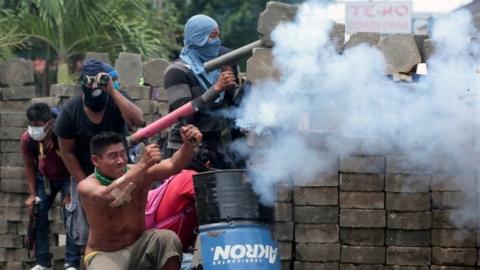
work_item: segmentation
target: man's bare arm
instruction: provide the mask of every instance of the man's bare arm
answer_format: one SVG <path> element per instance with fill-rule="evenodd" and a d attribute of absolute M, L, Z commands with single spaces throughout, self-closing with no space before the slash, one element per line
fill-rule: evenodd
<path fill-rule="evenodd" d="M 78 182 L 86 178 L 85 173 L 81 167 L 78 159 L 75 154 L 75 139 L 71 139 L 59 138 L 59 146 L 62 159 L 65 165 L 70 173 L 75 179 Z"/>

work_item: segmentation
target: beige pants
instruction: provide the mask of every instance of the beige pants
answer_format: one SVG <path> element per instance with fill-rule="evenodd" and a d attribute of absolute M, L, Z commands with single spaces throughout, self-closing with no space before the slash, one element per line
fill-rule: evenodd
<path fill-rule="evenodd" d="M 176 234 L 168 230 L 151 229 L 144 232 L 142 235 L 134 244 L 123 249 L 112 252 L 95 251 L 85 256 L 85 264 L 88 270 L 112 270 L 123 269 L 127 270 L 150 269 L 161 269 L 169 258 L 177 256 L 180 263 L 182 260 L 182 245 Z"/>

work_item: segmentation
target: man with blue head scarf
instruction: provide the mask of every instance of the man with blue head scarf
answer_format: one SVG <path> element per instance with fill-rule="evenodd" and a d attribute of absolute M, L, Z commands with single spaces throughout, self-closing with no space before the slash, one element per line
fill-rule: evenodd
<path fill-rule="evenodd" d="M 204 63 L 219 56 L 221 45 L 219 26 L 215 20 L 205 15 L 195 15 L 187 21 L 184 31 L 184 44 L 179 59 L 168 66 L 165 72 L 164 87 L 167 93 L 170 112 L 191 101 L 200 106 L 200 110 L 191 116 L 183 118 L 173 125 L 169 133 L 167 146 L 164 155 L 169 158 L 181 145 L 180 127 L 184 125 L 192 124 L 200 129 L 203 135 L 203 143 L 211 149 L 216 149 L 222 159 L 227 158 L 222 154 L 226 151 L 221 139 L 221 132 L 226 126 L 226 120 L 214 112 L 228 104 L 225 91 L 237 87 L 236 78 L 231 68 L 207 72 L 204 67 Z M 214 166 L 218 168 L 226 168 L 226 164 L 220 164 L 225 160 L 219 160 Z"/>
<path fill-rule="evenodd" d="M 72 202 L 68 208 L 74 218 L 67 220 L 73 239 L 80 245 L 86 245 L 88 230 L 79 201 L 76 187 L 78 183 L 94 172 L 94 167 L 90 158 L 90 139 L 95 135 L 103 131 L 113 131 L 127 136 L 128 129 L 144 126 L 143 114 L 142 110 L 134 104 L 126 93 L 119 89 L 117 72 L 109 65 L 96 60 L 89 60 L 82 68 L 79 80 L 82 92 L 78 95 L 71 98 L 65 103 L 55 124 L 54 131 L 58 137 L 61 155 L 64 162 L 74 181 L 72 181 L 71 194 Z"/>

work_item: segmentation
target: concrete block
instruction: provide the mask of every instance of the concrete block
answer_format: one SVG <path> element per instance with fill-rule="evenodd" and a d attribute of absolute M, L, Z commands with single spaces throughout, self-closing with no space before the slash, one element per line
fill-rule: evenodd
<path fill-rule="evenodd" d="M 296 253 L 295 253 L 297 261 L 314 262 L 338 262 L 340 259 L 340 245 L 331 243 L 327 244 L 317 243 L 297 243 L 296 246 Z"/>
<path fill-rule="evenodd" d="M 274 64 L 273 57 L 271 49 L 265 48 L 255 48 L 253 51 L 252 56 L 248 59 L 246 64 L 247 76 L 248 80 L 255 84 L 260 82 L 264 80 L 271 79 L 278 80 L 281 76 L 280 71 L 276 68 Z"/>
<path fill-rule="evenodd" d="M 162 116 L 164 116 L 168 114 L 169 112 L 169 107 L 168 102 L 162 101 L 157 103 L 158 113 Z"/>
<path fill-rule="evenodd" d="M 274 209 L 275 221 L 292 221 L 293 217 L 293 207 L 291 203 L 275 203 Z"/>
<path fill-rule="evenodd" d="M 340 173 L 340 190 L 345 191 L 384 191 L 384 178 L 385 180 L 384 174 L 350 174 Z"/>
<path fill-rule="evenodd" d="M 25 200 L 28 196 L 21 194 L 17 194 L 0 192 L 0 206 L 9 207 L 20 207 L 24 206 L 24 202 Z"/>
<path fill-rule="evenodd" d="M 29 251 L 25 248 L 20 248 L 22 249 L 15 249 L 14 252 L 14 260 L 16 261 L 32 263 L 35 262 L 35 257 L 29 255 Z"/>
<path fill-rule="evenodd" d="M 345 46 L 345 50 L 357 46 L 361 44 L 365 44 L 371 47 L 373 47 L 377 45 L 379 41 L 381 36 L 379 33 L 369 32 L 358 32 L 351 34 L 349 39 L 346 43 Z"/>
<path fill-rule="evenodd" d="M 477 250 L 474 248 L 460 249 L 462 248 L 446 248 L 432 247 L 432 264 L 439 265 L 456 265 L 475 266 L 477 259 Z"/>
<path fill-rule="evenodd" d="M 414 39 L 419 52 L 421 57 L 421 61 L 422 63 L 426 63 L 426 59 L 424 55 L 424 41 L 430 37 L 427 35 L 414 35 Z"/>
<path fill-rule="evenodd" d="M 294 178 L 294 182 L 296 186 L 313 187 L 327 187 L 325 186 L 335 187 L 339 185 L 338 176 L 338 170 L 331 171 L 327 172 L 323 172 L 316 175 L 314 179 L 301 179 L 300 177 L 296 177 Z"/>
<path fill-rule="evenodd" d="M 273 45 L 273 41 L 271 39 L 270 35 L 277 25 L 284 22 L 292 21 L 295 17 L 297 7 L 293 5 L 277 2 L 271 1 L 266 3 L 266 9 L 260 13 L 257 26 L 257 30 L 261 37 L 263 45 L 270 47 L 274 46 Z"/>
<path fill-rule="evenodd" d="M 0 248 L 22 248 L 23 246 L 23 237 L 22 237 L 18 235 L 11 235 L 7 234 L 5 235 L 0 235 Z"/>
<path fill-rule="evenodd" d="M 385 264 L 385 247 L 362 247 L 346 246 L 341 246 L 341 263 L 376 264 Z"/>
<path fill-rule="evenodd" d="M 0 234 L 7 234 L 8 232 L 8 224 L 7 220 L 3 219 L 1 219 L 0 222 Z"/>
<path fill-rule="evenodd" d="M 397 230 L 387 229 L 386 236 L 386 246 L 399 246 L 420 247 L 426 247 L 430 246 L 431 235 L 429 230 Z"/>
<path fill-rule="evenodd" d="M 23 166 L 24 163 L 22 157 L 20 153 L 2 153 L 0 154 L 1 158 L 1 164 L 5 166 Z"/>
<path fill-rule="evenodd" d="M 475 247 L 476 241 L 476 235 L 475 230 L 459 229 L 431 229 L 431 242 L 432 246 L 439 247 L 446 247 L 471 248 Z"/>
<path fill-rule="evenodd" d="M 345 24 L 341 23 L 334 23 L 333 27 L 331 28 L 329 33 L 329 37 L 335 48 L 335 51 L 339 54 L 343 53 L 344 49 L 345 37 Z"/>
<path fill-rule="evenodd" d="M 320 263 L 304 262 L 295 261 L 293 267 L 294 270 L 338 270 L 339 265 L 335 262 Z"/>
<path fill-rule="evenodd" d="M 407 72 L 411 71 L 413 67 L 417 64 L 421 63 L 422 60 L 414 39 L 413 35 L 409 34 L 393 34 L 388 36 L 380 38 L 380 40 L 377 46 L 378 48 L 383 54 L 386 60 L 388 66 L 386 72 L 389 74 L 394 74 L 403 72 Z"/>
<path fill-rule="evenodd" d="M 384 209 L 385 207 L 384 202 L 385 200 L 383 192 L 340 192 L 340 208 L 367 209 Z"/>
<path fill-rule="evenodd" d="M 340 158 L 340 162 L 339 171 L 346 173 L 363 173 L 380 174 L 384 172 L 386 163 L 385 156 L 348 156 Z"/>
<path fill-rule="evenodd" d="M 4 115 L 5 114 L 21 114 L 25 115 L 26 109 L 30 106 L 30 102 L 28 101 L 0 101 L 0 114 Z"/>
<path fill-rule="evenodd" d="M 3 153 L 19 153 L 21 149 L 20 137 L 14 140 L 0 140 L 0 152 Z M 4 165 L 7 166 L 7 164 Z"/>
<path fill-rule="evenodd" d="M 151 95 L 151 88 L 146 86 L 128 86 L 124 88 L 122 86 L 122 89 L 134 100 L 149 100 Z"/>
<path fill-rule="evenodd" d="M 64 84 L 55 84 L 50 86 L 50 92 L 51 96 L 58 97 L 72 97 L 82 93 L 81 88 L 81 86 L 77 84 L 72 84 L 68 85 Z"/>
<path fill-rule="evenodd" d="M 423 174 L 428 172 L 430 167 L 428 160 L 429 157 L 425 157 L 420 155 L 413 155 L 409 156 L 401 155 L 388 155 L 386 159 L 386 173 L 415 174 Z"/>
<path fill-rule="evenodd" d="M 386 265 L 384 269 L 385 270 L 429 270 L 429 266 L 412 266 L 394 265 Z"/>
<path fill-rule="evenodd" d="M 342 263 L 341 265 L 340 263 L 340 270 L 384 270 L 384 265 L 382 264 L 368 265 L 370 264 L 346 264 Z"/>
<path fill-rule="evenodd" d="M 415 266 L 430 265 L 431 261 L 431 248 L 427 247 L 396 247 L 392 246 L 387 248 L 386 253 L 386 264 L 391 265 L 400 265 Z"/>
<path fill-rule="evenodd" d="M 301 243 L 337 243 L 339 240 L 339 230 L 338 225 L 332 224 L 295 224 L 295 241 Z"/>
<path fill-rule="evenodd" d="M 293 222 L 277 222 L 272 226 L 272 230 L 277 241 L 293 241 L 294 231 L 294 226 Z"/>
<path fill-rule="evenodd" d="M 386 209 L 393 211 L 404 211 L 408 212 L 417 211 L 426 211 L 430 210 L 430 193 L 396 193 L 386 192 Z"/>
<path fill-rule="evenodd" d="M 27 221 L 29 217 L 29 212 L 27 208 L 25 207 L 8 207 L 8 209 L 6 212 L 6 217 L 8 221 Z M 19 204 L 21 203 L 23 204 L 25 200 L 20 201 L 22 202 L 18 202 Z"/>
<path fill-rule="evenodd" d="M 124 86 L 128 87 L 129 86 L 139 86 L 139 82 L 143 75 L 143 67 L 142 56 L 141 54 L 129 53 L 121 52 L 115 62 L 115 69 L 117 70 L 119 77 L 119 81 L 123 88 Z"/>
<path fill-rule="evenodd" d="M 35 86 L 15 86 L 13 87 L 9 87 L 1 88 L 1 90 L 2 100 L 6 101 L 11 100 L 29 100 L 33 98 L 38 97 L 39 95 L 35 90 Z"/>
<path fill-rule="evenodd" d="M 328 224 L 338 224 L 339 216 L 339 208 L 336 206 L 294 206 L 294 221 L 297 223 L 307 223 Z"/>
<path fill-rule="evenodd" d="M 475 190 L 476 178 L 475 173 L 459 173 L 455 174 L 436 174 L 432 175 L 432 179 L 431 188 L 432 191 L 471 191 Z"/>
<path fill-rule="evenodd" d="M 340 227 L 359 228 L 382 228 L 386 226 L 386 219 L 384 210 L 366 210 L 344 209 L 340 209 Z"/>
<path fill-rule="evenodd" d="M 412 192 L 430 192 L 430 187 L 431 175 L 425 174 L 398 174 L 390 173 L 386 175 L 385 182 L 385 191 L 394 192 L 405 192 L 403 193 Z"/>
<path fill-rule="evenodd" d="M 22 135 L 26 130 L 25 128 L 17 127 L 11 127 L 7 128 L 1 128 L 0 131 L 0 140 L 20 140 L 20 139 Z"/>
<path fill-rule="evenodd" d="M 162 87 L 152 87 L 152 99 L 159 101 L 168 102 L 168 99 L 167 94 L 165 90 L 162 85 Z"/>
<path fill-rule="evenodd" d="M 39 97 L 33 98 L 30 100 L 31 104 L 40 103 L 45 103 L 51 107 L 57 107 L 61 106 L 62 102 L 62 98 L 60 97 L 52 96 L 50 97 Z"/>
<path fill-rule="evenodd" d="M 282 183 L 278 183 L 275 185 L 276 193 L 276 201 L 279 202 L 292 202 L 293 200 L 293 193 L 292 186 L 290 183 L 286 183 L 280 182 Z"/>
<path fill-rule="evenodd" d="M 2 128 L 7 127 L 27 127 L 28 123 L 28 121 L 26 115 L 26 111 L 25 111 L 21 113 L 11 114 L 1 114 L 0 117 L 0 125 Z"/>
<path fill-rule="evenodd" d="M 476 219 L 477 215 L 476 211 L 472 210 L 432 210 L 432 228 L 464 228 L 472 229 L 476 228 Z"/>
<path fill-rule="evenodd" d="M 23 179 L 1 179 L 0 182 L 0 192 L 17 193 L 24 194 L 28 194 L 27 185 L 25 180 Z"/>
<path fill-rule="evenodd" d="M 291 260 L 292 258 L 292 246 L 293 246 L 292 242 L 291 242 L 281 241 L 283 242 L 278 242 L 278 243 L 280 258 L 282 261 L 285 260 Z"/>
<path fill-rule="evenodd" d="M 156 58 L 158 59 L 153 59 L 143 64 L 143 68 L 144 84 L 153 87 L 163 87 L 164 85 L 164 73 L 167 67 L 170 63 L 164 59 L 160 59 Z"/>
<path fill-rule="evenodd" d="M 86 56 L 84 60 L 84 63 L 88 62 L 88 61 L 93 59 L 107 64 L 112 65 L 112 63 L 110 59 L 109 54 L 105 52 L 106 53 L 98 52 L 87 52 Z"/>
<path fill-rule="evenodd" d="M 11 59 L 4 61 L 0 63 L 0 84 L 12 87 L 18 86 L 22 86 L 27 83 L 34 82 L 34 76 L 33 65 L 31 61 L 18 58 L 14 58 L 16 59 Z"/>
<path fill-rule="evenodd" d="M 429 230 L 432 226 L 432 212 L 387 212 L 387 227 L 390 229 L 413 230 Z"/>
<path fill-rule="evenodd" d="M 471 210 L 475 209 L 475 197 L 476 197 L 474 192 L 451 192 L 445 191 L 447 192 L 432 191 L 431 194 L 432 208 L 439 209 L 460 209 Z"/>
<path fill-rule="evenodd" d="M 24 267 L 22 262 L 11 261 L 6 263 L 5 270 L 24 270 Z"/>
<path fill-rule="evenodd" d="M 372 247 L 377 246 L 384 246 L 385 242 L 385 229 L 368 229 L 346 228 L 340 228 L 340 243 L 343 244 L 353 246 L 368 246 Z"/>
<path fill-rule="evenodd" d="M 459 266 L 444 266 L 432 265 L 430 268 L 430 270 L 473 270 L 477 269 L 475 267 Z"/>
<path fill-rule="evenodd" d="M 134 103 L 136 105 L 142 110 L 144 114 L 147 114 L 158 113 L 158 102 L 153 100 L 135 100 Z"/>
<path fill-rule="evenodd" d="M 319 205 L 323 206 L 330 205 L 338 205 L 338 189 L 334 187 L 295 187 L 293 192 L 294 202 L 295 205 L 310 205 L 308 206 Z"/>
<path fill-rule="evenodd" d="M 424 62 L 428 62 L 428 60 L 434 53 L 434 46 L 433 41 L 429 39 L 425 39 L 423 45 L 423 57 L 422 57 Z"/>

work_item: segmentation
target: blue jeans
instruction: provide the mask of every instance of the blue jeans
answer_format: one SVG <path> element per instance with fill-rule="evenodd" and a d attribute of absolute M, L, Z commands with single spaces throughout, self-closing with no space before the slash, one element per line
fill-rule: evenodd
<path fill-rule="evenodd" d="M 51 267 L 51 255 L 49 251 L 49 226 L 48 213 L 57 194 L 60 192 L 62 201 L 69 190 L 70 178 L 66 178 L 62 180 L 50 181 L 50 188 L 51 192 L 50 195 L 46 195 L 43 176 L 37 174 L 36 183 L 36 191 L 37 197 L 39 197 L 41 201 L 37 204 L 36 226 L 35 231 L 35 256 L 37 264 L 47 267 Z M 80 263 L 81 253 L 81 247 L 74 244 L 67 235 L 66 245 L 65 263 L 78 268 Z M 64 225 L 68 214 L 68 211 L 63 208 L 64 218 Z"/>

